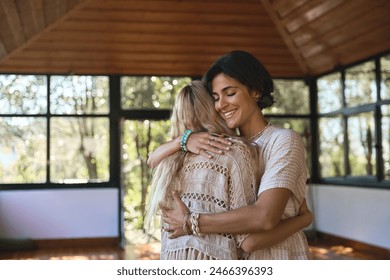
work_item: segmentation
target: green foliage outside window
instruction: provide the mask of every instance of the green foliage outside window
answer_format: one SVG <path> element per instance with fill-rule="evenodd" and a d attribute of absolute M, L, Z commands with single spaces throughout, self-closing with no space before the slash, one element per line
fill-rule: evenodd
<path fill-rule="evenodd" d="M 109 181 L 109 126 L 108 117 L 84 117 L 76 118 L 66 115 L 73 114 L 82 115 L 104 114 L 109 112 L 108 97 L 109 88 L 108 77 L 96 76 L 50 76 L 50 93 L 47 92 L 47 76 L 19 75 L 0 75 L 0 105 L 2 109 L 0 114 L 8 114 L 12 116 L 0 117 L 0 176 L 0 183 L 45 183 L 48 177 L 50 182 L 72 183 Z M 47 141 L 50 141 L 51 149 L 49 163 L 47 157 Z M 50 177 L 46 172 L 49 165 Z M 48 124 L 50 128 L 50 138 L 48 134 Z M 63 115 L 59 118 L 53 114 Z M 49 109 L 47 106 L 50 100 Z"/>
<path fill-rule="evenodd" d="M 151 171 L 146 162 L 148 153 L 154 150 L 160 145 L 170 139 L 169 134 L 169 120 L 154 121 L 152 120 L 126 120 L 122 126 L 123 136 L 122 140 L 123 144 L 122 149 L 122 174 L 125 191 L 124 197 L 125 219 L 126 226 L 135 229 L 143 229 L 147 196 L 150 189 L 151 176 Z M 191 78 L 157 77 L 122 77 L 121 82 L 121 103 L 123 109 L 171 109 L 177 94 L 183 87 L 191 81 Z"/>

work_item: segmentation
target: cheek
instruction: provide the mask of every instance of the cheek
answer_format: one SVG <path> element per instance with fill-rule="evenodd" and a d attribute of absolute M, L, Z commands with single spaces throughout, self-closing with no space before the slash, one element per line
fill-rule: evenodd
<path fill-rule="evenodd" d="M 214 102 L 214 109 L 218 112 L 220 112 L 220 109 L 219 102 Z"/>

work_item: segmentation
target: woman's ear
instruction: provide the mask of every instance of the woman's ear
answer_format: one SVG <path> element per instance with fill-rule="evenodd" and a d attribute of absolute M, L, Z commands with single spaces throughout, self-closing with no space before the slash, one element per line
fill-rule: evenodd
<path fill-rule="evenodd" d="M 251 94 L 254 98 L 256 101 L 257 102 L 260 100 L 261 96 L 260 92 L 256 91 L 252 91 Z"/>

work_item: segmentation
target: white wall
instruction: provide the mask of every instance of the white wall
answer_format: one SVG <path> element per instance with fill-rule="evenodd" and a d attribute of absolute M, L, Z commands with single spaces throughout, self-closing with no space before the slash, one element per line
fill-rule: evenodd
<path fill-rule="evenodd" d="M 78 238 L 118 237 L 118 189 L 61 189 L 59 190 L 38 190 L 0 191 L 0 238 L 31 239 L 55 239 Z"/>
<path fill-rule="evenodd" d="M 312 198 L 313 208 L 315 219 L 314 227 L 318 231 L 380 247 L 390 249 L 390 190 L 385 190 L 372 188 L 320 185 L 312 185 L 310 189 Z"/>
<path fill-rule="evenodd" d="M 0 238 L 62 239 L 73 238 L 118 237 L 118 204 L 118 189 L 75 189 L 71 190 L 43 190 L 21 191 L 0 191 Z M 315 222 L 314 227 L 318 231 L 384 248 L 390 249 L 390 191 L 386 190 L 355 187 L 320 185 L 310 185 L 312 208 L 315 215 Z"/>

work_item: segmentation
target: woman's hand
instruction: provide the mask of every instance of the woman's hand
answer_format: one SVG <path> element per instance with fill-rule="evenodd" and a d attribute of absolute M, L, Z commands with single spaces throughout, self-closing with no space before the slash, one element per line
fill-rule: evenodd
<path fill-rule="evenodd" d="M 187 222 L 186 219 L 190 211 L 187 207 L 182 201 L 177 193 L 173 191 L 172 196 L 174 200 L 175 205 L 173 209 L 166 208 L 164 207 L 160 207 L 162 212 L 162 219 L 166 226 L 162 229 L 171 233 L 169 237 L 171 239 L 182 236 L 186 234 L 183 229 L 183 225 Z"/>
<path fill-rule="evenodd" d="M 205 157 L 211 158 L 213 154 L 222 154 L 223 151 L 230 150 L 230 146 L 232 145 L 232 142 L 225 138 L 221 135 L 212 133 L 202 132 L 193 132 L 189 137 L 187 141 L 187 149 L 191 152 L 195 154 L 199 154 Z"/>

